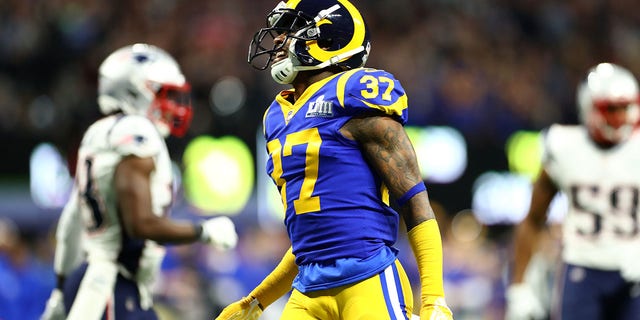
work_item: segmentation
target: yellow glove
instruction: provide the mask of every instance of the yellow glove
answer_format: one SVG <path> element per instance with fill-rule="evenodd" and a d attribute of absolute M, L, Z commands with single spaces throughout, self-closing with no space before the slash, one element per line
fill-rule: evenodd
<path fill-rule="evenodd" d="M 453 318 L 452 312 L 447 305 L 445 301 L 444 297 L 432 296 L 423 297 L 422 305 L 420 312 L 420 320 L 452 320 Z"/>
<path fill-rule="evenodd" d="M 257 320 L 261 315 L 263 311 L 258 300 L 250 296 L 244 298 L 229 305 L 225 308 L 215 320 Z"/>

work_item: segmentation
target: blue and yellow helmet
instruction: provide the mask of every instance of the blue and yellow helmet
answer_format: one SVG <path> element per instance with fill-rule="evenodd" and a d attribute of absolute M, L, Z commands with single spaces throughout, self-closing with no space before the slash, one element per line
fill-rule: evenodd
<path fill-rule="evenodd" d="M 271 11 L 267 18 L 267 27 L 261 29 L 256 33 L 251 41 L 248 58 L 248 62 L 261 71 L 271 66 L 274 79 L 281 83 L 291 83 L 299 71 L 322 69 L 331 66 L 338 66 L 346 70 L 364 66 L 370 50 L 370 38 L 367 26 L 362 16 L 356 7 L 347 0 L 290 0 L 286 3 L 281 2 Z M 272 64 L 278 52 L 288 49 L 288 58 Z M 275 37 L 285 34 L 285 41 L 274 41 Z"/>

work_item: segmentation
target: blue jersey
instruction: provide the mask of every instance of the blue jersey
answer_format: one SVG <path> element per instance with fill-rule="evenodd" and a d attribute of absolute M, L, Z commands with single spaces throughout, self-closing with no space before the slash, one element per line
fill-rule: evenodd
<path fill-rule="evenodd" d="M 265 113 L 263 121 L 268 154 L 267 171 L 279 188 L 285 210 L 285 223 L 296 259 L 296 263 L 300 266 L 312 263 L 330 263 L 342 258 L 367 259 L 392 246 L 396 242 L 399 216 L 389 205 L 388 191 L 381 179 L 368 164 L 355 141 L 345 138 L 338 130 L 354 116 L 375 111 L 390 115 L 404 125 L 407 119 L 407 97 L 399 82 L 387 71 L 361 68 L 340 73 L 313 84 L 292 104 L 287 98 L 293 94 L 292 90 L 282 91 Z M 393 261 L 385 261 L 385 267 Z"/>

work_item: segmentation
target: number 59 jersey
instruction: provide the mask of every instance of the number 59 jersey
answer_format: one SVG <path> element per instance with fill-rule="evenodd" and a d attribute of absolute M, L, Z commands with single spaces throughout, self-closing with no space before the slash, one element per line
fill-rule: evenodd
<path fill-rule="evenodd" d="M 115 261 L 134 275 L 141 264 L 155 269 L 164 255 L 164 249 L 151 241 L 130 238 L 123 229 L 118 206 L 118 198 L 114 188 L 114 176 L 117 166 L 124 157 L 131 155 L 143 158 L 152 157 L 155 163 L 155 168 L 150 177 L 152 208 L 153 213 L 160 216 L 165 214 L 172 202 L 172 168 L 165 142 L 151 122 L 146 117 L 120 114 L 106 117 L 99 120 L 89 127 L 84 136 L 79 149 L 76 173 L 76 186 L 78 191 L 79 209 L 87 235 L 84 245 L 88 260 L 97 259 Z M 143 261 L 144 258 L 153 261 Z"/>
<path fill-rule="evenodd" d="M 569 263 L 606 270 L 619 270 L 619 254 L 624 254 L 626 248 L 633 242 L 640 246 L 639 202 L 640 192 L 640 136 L 636 133 L 627 141 L 609 149 L 601 149 L 591 140 L 585 127 L 579 126 L 553 125 L 548 130 L 544 138 L 544 153 L 543 160 L 546 171 L 568 198 L 569 208 L 563 223 L 563 260 Z"/>
<path fill-rule="evenodd" d="M 334 75 L 313 84 L 292 104 L 288 98 L 294 94 L 292 90 L 282 91 L 266 111 L 263 122 L 268 154 L 267 171 L 279 189 L 285 210 L 285 222 L 297 264 L 318 263 L 344 258 L 367 258 L 396 242 L 399 216 L 389 205 L 389 193 L 380 178 L 368 164 L 355 141 L 345 138 L 340 132 L 340 128 L 353 117 L 373 112 L 391 116 L 404 125 L 407 119 L 407 97 L 399 82 L 390 74 L 382 70 L 359 68 Z"/>

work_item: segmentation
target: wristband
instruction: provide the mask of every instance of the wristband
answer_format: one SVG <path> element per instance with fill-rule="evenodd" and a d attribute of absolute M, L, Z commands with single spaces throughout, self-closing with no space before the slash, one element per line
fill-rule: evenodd
<path fill-rule="evenodd" d="M 423 191 L 426 191 L 426 187 L 424 183 L 424 182 L 421 181 L 415 185 L 404 194 L 396 200 L 397 204 L 401 206 L 405 205 L 412 197 L 419 193 Z"/>

